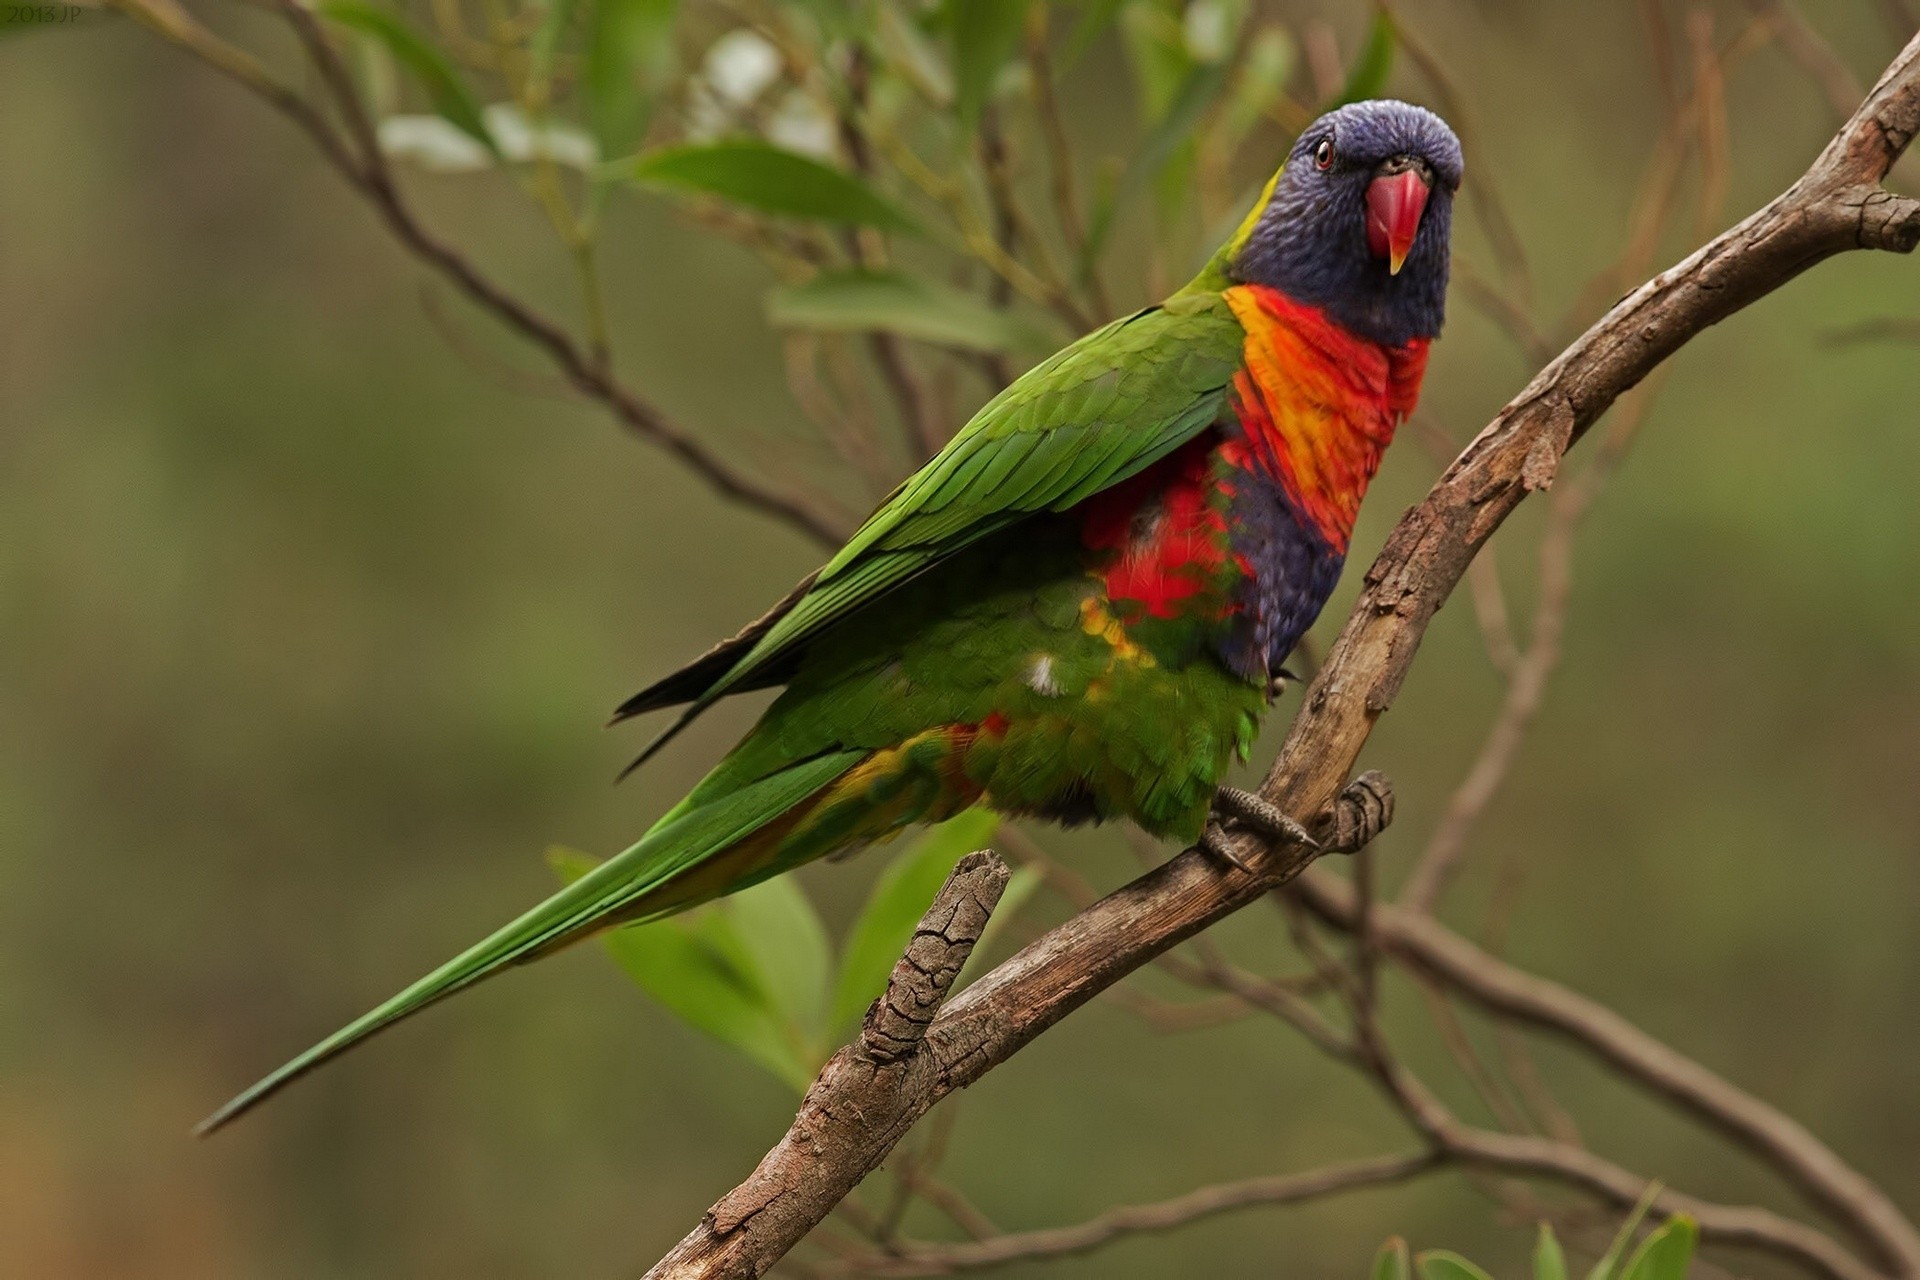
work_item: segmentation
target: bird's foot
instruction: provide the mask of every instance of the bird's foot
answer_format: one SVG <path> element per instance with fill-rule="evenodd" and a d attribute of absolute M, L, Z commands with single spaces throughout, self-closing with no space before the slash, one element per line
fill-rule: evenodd
<path fill-rule="evenodd" d="M 1332 852 L 1349 853 L 1357 852 L 1379 836 L 1392 822 L 1395 808 L 1394 792 L 1390 779 L 1380 772 L 1370 770 L 1360 775 L 1345 787 L 1334 804 L 1332 829 L 1327 848 Z"/>
<path fill-rule="evenodd" d="M 1234 851 L 1229 828 L 1238 827 L 1258 833 L 1278 844 L 1296 843 L 1317 851 L 1320 847 L 1307 830 L 1278 807 L 1257 794 L 1238 788 L 1222 786 L 1216 790 L 1213 801 L 1213 816 L 1203 832 L 1200 846 L 1243 872 L 1251 870 Z"/>

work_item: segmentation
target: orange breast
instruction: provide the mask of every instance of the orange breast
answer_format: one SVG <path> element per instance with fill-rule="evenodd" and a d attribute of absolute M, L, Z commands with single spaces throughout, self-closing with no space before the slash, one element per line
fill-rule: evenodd
<path fill-rule="evenodd" d="M 1224 296 L 1245 330 L 1244 367 L 1235 379 L 1233 401 L 1245 438 L 1227 445 L 1231 462 L 1258 464 L 1281 483 L 1295 509 L 1312 521 L 1331 546 L 1344 554 L 1367 486 L 1397 428 L 1416 403 L 1429 346 L 1424 339 L 1391 349 L 1352 335 L 1320 312 L 1270 288 L 1250 285 L 1226 289 Z"/>

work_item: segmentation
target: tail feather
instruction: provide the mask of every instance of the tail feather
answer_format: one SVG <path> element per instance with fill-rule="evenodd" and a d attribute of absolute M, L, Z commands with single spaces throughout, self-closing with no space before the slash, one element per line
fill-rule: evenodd
<path fill-rule="evenodd" d="M 223 1127 L 296 1079 L 397 1022 L 506 968 L 578 939 L 618 919 L 628 920 L 648 915 L 647 900 L 683 874 L 715 857 L 845 773 L 868 753 L 837 752 L 797 764 L 659 824 L 639 842 L 277 1069 L 215 1111 L 194 1129 L 203 1136 Z M 662 914 L 675 907 L 663 904 Z"/>

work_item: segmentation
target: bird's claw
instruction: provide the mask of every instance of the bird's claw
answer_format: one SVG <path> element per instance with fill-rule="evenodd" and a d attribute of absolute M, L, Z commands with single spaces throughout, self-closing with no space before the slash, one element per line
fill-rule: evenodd
<path fill-rule="evenodd" d="M 1213 802 L 1214 816 L 1205 829 L 1200 842 L 1202 847 L 1242 871 L 1250 870 L 1245 862 L 1233 852 L 1228 826 L 1237 826 L 1257 833 L 1278 844 L 1299 844 L 1317 852 L 1321 847 L 1306 829 L 1277 806 L 1258 795 L 1242 789 L 1222 786 L 1216 790 Z"/>
<path fill-rule="evenodd" d="M 1392 783 L 1382 772 L 1370 770 L 1358 776 L 1345 787 L 1333 806 L 1333 823 L 1328 848 L 1332 852 L 1353 853 L 1363 848 L 1382 833 L 1393 821 L 1395 803 Z"/>

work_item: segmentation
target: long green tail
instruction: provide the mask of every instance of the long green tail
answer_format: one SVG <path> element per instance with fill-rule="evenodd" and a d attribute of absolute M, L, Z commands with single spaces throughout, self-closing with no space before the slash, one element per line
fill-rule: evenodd
<path fill-rule="evenodd" d="M 451 994 L 552 947 L 585 935 L 617 914 L 645 915 L 644 898 L 739 842 L 840 776 L 868 753 L 839 752 L 794 765 L 699 807 L 671 813 L 639 842 L 260 1080 L 202 1121 L 194 1131 L 204 1136 L 237 1118 L 286 1085 L 376 1033 Z"/>

